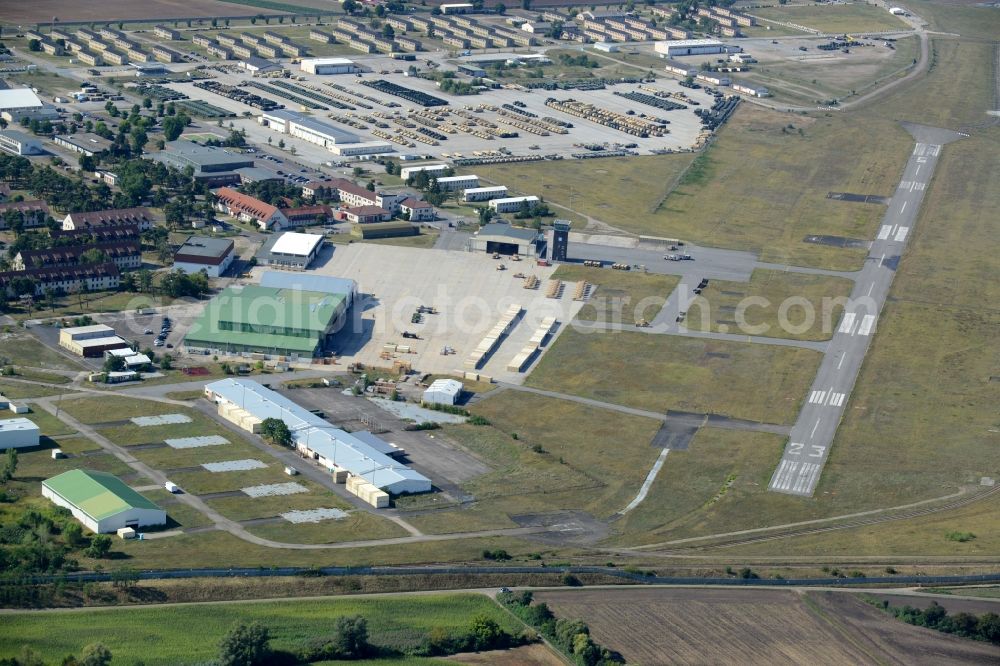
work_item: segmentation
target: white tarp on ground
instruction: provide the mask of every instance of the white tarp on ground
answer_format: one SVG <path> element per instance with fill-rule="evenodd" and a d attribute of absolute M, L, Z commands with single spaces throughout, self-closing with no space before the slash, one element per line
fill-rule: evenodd
<path fill-rule="evenodd" d="M 157 416 L 147 416 L 135 417 L 131 419 L 134 424 L 141 427 L 188 423 L 192 421 L 188 415 L 176 414 L 165 414 Z"/>
<path fill-rule="evenodd" d="M 241 490 L 247 495 L 255 498 L 286 495 L 308 492 L 306 487 L 294 482 L 262 485 L 243 488 Z"/>
<path fill-rule="evenodd" d="M 211 463 L 205 463 L 201 465 L 206 470 L 213 473 L 220 472 L 243 471 L 266 468 L 267 466 L 264 462 L 254 459 L 242 459 L 238 460 L 223 461 Z"/>
<path fill-rule="evenodd" d="M 349 515 L 345 511 L 334 508 L 320 508 L 311 510 L 295 510 L 280 514 L 283 518 L 292 523 L 317 523 L 326 520 L 335 520 L 343 518 Z"/>
<path fill-rule="evenodd" d="M 227 439 L 218 435 L 211 435 L 207 436 L 199 436 L 182 438 L 168 439 L 164 440 L 167 445 L 173 448 L 178 449 L 198 448 L 199 447 L 220 445 L 230 443 Z"/>

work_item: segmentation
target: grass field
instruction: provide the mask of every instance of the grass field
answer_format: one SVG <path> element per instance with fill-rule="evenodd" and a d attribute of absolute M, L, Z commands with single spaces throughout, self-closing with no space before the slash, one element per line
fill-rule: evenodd
<path fill-rule="evenodd" d="M 821 355 L 809 350 L 626 332 L 602 332 L 586 333 L 570 328 L 561 335 L 527 380 L 527 385 L 655 411 L 676 410 L 718 414 L 771 423 L 787 423 L 792 421 L 815 373 Z"/>
<path fill-rule="evenodd" d="M 64 392 L 58 389 L 40 385 L 14 381 L 4 381 L 0 378 L 0 394 L 13 399 L 27 399 L 57 395 Z"/>
<path fill-rule="evenodd" d="M 667 194 L 672 184 L 694 157 L 690 154 L 647 156 L 625 159 L 603 159 L 594 164 L 591 160 L 563 161 L 556 169 L 544 162 L 539 162 L 516 165 L 490 165 L 476 166 L 474 170 L 484 181 L 506 184 L 512 192 L 535 194 L 549 201 L 636 233 L 667 236 L 671 233 L 665 220 L 657 220 L 653 214 L 660 202 Z"/>
<path fill-rule="evenodd" d="M 713 522 L 713 516 L 720 512 L 740 513 L 749 506 L 746 499 L 765 491 L 784 444 L 784 437 L 766 433 L 753 433 L 702 427 L 691 441 L 689 449 L 671 451 L 644 501 L 632 511 L 613 525 L 616 543 L 633 545 L 661 541 L 663 533 L 673 535 L 682 531 L 697 531 L 702 522 Z"/>
<path fill-rule="evenodd" d="M 337 234 L 326 236 L 327 241 L 336 244 L 344 244 L 363 243 L 387 245 L 421 248 L 432 248 L 438 237 L 438 233 L 432 233 L 422 232 L 418 235 L 390 238 L 365 240 L 346 234 Z"/>
<path fill-rule="evenodd" d="M 576 315 L 579 321 L 600 321 L 632 324 L 641 319 L 652 321 L 662 308 L 666 298 L 672 293 L 679 281 L 679 277 L 610 270 L 563 264 L 557 269 L 551 278 L 571 282 L 585 281 L 598 286 L 597 290 Z"/>
<path fill-rule="evenodd" d="M 347 517 L 337 520 L 328 520 L 317 523 L 295 524 L 284 521 L 255 526 L 248 528 L 250 532 L 258 536 L 286 543 L 334 543 L 348 541 L 381 539 L 406 536 L 407 532 L 397 524 L 385 518 L 362 511 L 353 511 Z M 323 507 L 328 508 L 340 503 L 339 497 L 337 502 L 331 502 Z"/>
<path fill-rule="evenodd" d="M 908 6 L 921 17 L 929 21 L 933 29 L 948 32 L 957 32 L 964 37 L 994 39 L 1000 32 L 1000 14 L 990 7 L 982 6 L 977 2 L 970 3 L 942 1 L 918 0 L 910 0 Z"/>
<path fill-rule="evenodd" d="M 16 365 L 22 365 L 43 368 L 65 370 L 79 370 L 83 368 L 68 356 L 60 353 L 46 346 L 28 332 L 22 329 L 8 328 L 0 335 L 0 355 L 8 359 Z"/>
<path fill-rule="evenodd" d="M 604 518 L 619 510 L 633 498 L 659 452 L 649 445 L 660 424 L 652 419 L 616 414 L 566 401 L 513 391 L 504 391 L 476 404 L 474 412 L 490 420 L 494 427 L 459 426 L 453 430 L 467 435 L 462 441 L 494 466 L 493 471 L 470 482 L 466 487 L 477 497 L 503 496 L 535 504 L 534 510 L 582 509 Z M 487 441 L 483 434 L 490 431 L 504 434 L 495 442 Z M 530 450 L 536 445 L 542 447 L 542 454 Z"/>
<path fill-rule="evenodd" d="M 909 26 L 902 20 L 890 14 L 887 10 L 862 2 L 853 2 L 825 5 L 791 5 L 753 9 L 751 13 L 759 17 L 787 23 L 793 23 L 826 33 L 850 33 L 868 31 L 909 30 Z"/>
<path fill-rule="evenodd" d="M 25 644 L 38 652 L 47 661 L 57 660 L 98 639 L 108 646 L 119 663 L 131 663 L 140 660 L 149 665 L 205 662 L 217 656 L 220 638 L 237 622 L 260 621 L 271 630 L 273 648 L 291 650 L 304 646 L 309 640 L 327 635 L 336 617 L 359 614 L 367 619 L 370 639 L 373 643 L 402 651 L 417 648 L 431 629 L 438 627 L 457 632 L 466 629 L 472 617 L 482 614 L 492 618 L 504 629 L 516 635 L 524 626 L 483 594 L 435 594 L 406 597 L 383 597 L 336 599 L 315 599 L 250 603 L 204 604 L 180 607 L 91 610 L 85 613 L 21 614 L 5 618 L 6 629 L 0 639 L 0 655 L 15 656 Z"/>
<path fill-rule="evenodd" d="M 749 283 L 714 281 L 702 292 L 700 299 L 690 305 L 685 323 L 691 330 L 704 330 L 752 333 L 756 335 L 802 340 L 825 340 L 830 338 L 844 308 L 836 304 L 837 300 L 849 296 L 854 283 L 848 279 L 761 269 L 753 272 Z M 742 316 L 748 328 L 739 327 L 741 302 L 746 309 Z M 762 299 L 767 300 L 751 307 L 748 299 Z M 782 325 L 783 320 L 789 325 Z"/>

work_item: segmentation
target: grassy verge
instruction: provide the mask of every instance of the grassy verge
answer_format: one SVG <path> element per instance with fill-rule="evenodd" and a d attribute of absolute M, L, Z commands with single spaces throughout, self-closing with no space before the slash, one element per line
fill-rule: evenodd
<path fill-rule="evenodd" d="M 528 378 L 527 385 L 655 411 L 676 410 L 711 413 L 775 423 L 791 423 L 811 382 L 821 355 L 809 350 L 626 332 L 583 332 L 575 327 L 564 332 Z"/>
<path fill-rule="evenodd" d="M 885 9 L 860 2 L 852 2 L 833 5 L 802 5 L 760 8 L 752 10 L 753 15 L 773 20 L 801 25 L 826 33 L 849 33 L 871 31 L 906 30 L 910 27 L 900 19 L 892 15 Z"/>
<path fill-rule="evenodd" d="M 58 395 L 64 391 L 56 388 L 14 381 L 4 381 L 0 378 L 0 394 L 12 399 L 28 399 Z"/>
<path fill-rule="evenodd" d="M 662 308 L 664 302 L 679 282 L 679 277 L 592 268 L 574 265 L 560 265 L 551 278 L 569 282 L 585 281 L 598 286 L 597 290 L 581 309 L 577 316 L 580 321 L 601 321 L 633 324 L 642 319 L 652 321 Z"/>
<path fill-rule="evenodd" d="M 26 644 L 48 661 L 59 659 L 98 639 L 110 648 L 117 661 L 128 663 L 138 660 L 150 665 L 204 662 L 217 656 L 219 641 L 235 623 L 259 621 L 271 629 L 272 648 L 290 650 L 304 646 L 309 640 L 329 634 L 334 619 L 347 615 L 362 615 L 367 619 L 370 638 L 373 643 L 401 651 L 416 649 L 432 629 L 439 627 L 447 631 L 465 630 L 473 616 L 486 615 L 510 633 L 519 633 L 524 626 L 483 594 L 438 594 L 407 597 L 392 597 L 300 600 L 250 603 L 204 604 L 183 607 L 115 609 L 54 615 L 24 614 L 9 617 L 4 623 L 9 629 L 0 640 L 0 653 L 15 654 Z"/>
<path fill-rule="evenodd" d="M 749 283 L 713 281 L 689 307 L 686 324 L 689 329 L 728 332 L 743 332 L 766 336 L 800 340 L 825 340 L 830 338 L 843 309 L 836 301 L 848 297 L 854 283 L 849 279 L 758 269 L 753 272 Z M 746 323 L 745 329 L 739 325 L 741 316 Z"/>

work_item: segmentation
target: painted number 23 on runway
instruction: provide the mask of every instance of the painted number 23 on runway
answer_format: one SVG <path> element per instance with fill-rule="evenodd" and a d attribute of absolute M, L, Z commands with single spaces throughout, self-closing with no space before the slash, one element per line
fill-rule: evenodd
<path fill-rule="evenodd" d="M 822 457 L 826 449 L 826 446 L 816 445 L 810 445 L 809 457 Z M 789 449 L 789 455 L 801 455 L 805 445 L 801 443 L 791 442 Z"/>

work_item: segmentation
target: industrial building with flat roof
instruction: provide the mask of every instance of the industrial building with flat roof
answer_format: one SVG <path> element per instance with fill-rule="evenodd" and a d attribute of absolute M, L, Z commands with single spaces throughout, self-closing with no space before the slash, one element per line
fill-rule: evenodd
<path fill-rule="evenodd" d="M 538 232 L 532 229 L 514 227 L 504 223 L 490 223 L 483 226 L 470 240 L 470 248 L 474 251 L 483 251 L 491 254 L 496 253 L 507 255 L 516 255 L 530 257 L 535 255 Z"/>
<path fill-rule="evenodd" d="M 301 70 L 310 74 L 323 75 L 351 73 L 355 73 L 361 70 L 351 59 L 336 57 L 331 57 L 329 58 L 310 58 L 302 59 L 300 63 Z"/>
<path fill-rule="evenodd" d="M 363 439 L 338 428 L 278 393 L 251 380 L 228 378 L 205 385 L 205 396 L 218 404 L 221 415 L 247 429 L 251 429 L 268 417 L 283 420 L 290 430 L 295 448 L 331 471 L 344 470 L 353 476 L 360 477 L 385 492 L 395 494 L 429 492 L 432 484 L 429 479 L 383 453 L 388 446 L 373 447 L 369 442 L 376 436 L 369 434 Z"/>
<path fill-rule="evenodd" d="M 470 202 L 487 201 L 493 199 L 506 197 L 509 189 L 505 186 L 474 187 L 465 189 L 463 193 L 463 197 L 466 202 Z"/>
<path fill-rule="evenodd" d="M 165 525 L 167 512 L 128 486 L 112 474 L 97 471 L 76 469 L 65 472 L 42 482 L 42 495 L 57 505 L 69 509 L 72 515 L 86 527 L 96 533 L 113 533 L 122 528 L 136 528 Z"/>
<path fill-rule="evenodd" d="M 111 141 L 99 135 L 91 133 L 80 133 L 71 135 L 58 135 L 53 138 L 54 143 L 75 152 L 88 156 L 93 156 L 98 153 L 109 150 L 113 144 Z"/>
<path fill-rule="evenodd" d="M 234 184 L 242 181 L 238 170 L 253 167 L 255 163 L 253 158 L 243 154 L 232 153 L 220 147 L 204 146 L 185 140 L 176 140 L 166 144 L 164 150 L 150 155 L 149 159 L 160 162 L 168 167 L 172 166 L 181 171 L 190 166 L 194 171 L 193 177 L 197 180 L 205 182 L 212 186 Z"/>
<path fill-rule="evenodd" d="M 56 119 L 59 115 L 54 108 L 44 104 L 35 92 L 29 88 L 11 88 L 9 89 L 0 89 L 0 117 L 10 123 L 16 123 L 25 117 L 32 119 Z"/>
<path fill-rule="evenodd" d="M 25 448 L 37 446 L 40 440 L 40 429 L 35 423 L 24 417 L 0 420 L 0 450 L 14 448 Z"/>
<path fill-rule="evenodd" d="M 7 129 L 0 132 L 0 149 L 16 155 L 37 155 L 43 153 L 42 144 L 38 139 L 28 134 L 17 130 Z"/>
<path fill-rule="evenodd" d="M 540 202 L 539 197 L 531 195 L 527 196 L 511 197 L 491 199 L 488 204 L 489 208 L 499 213 L 505 213 L 516 212 L 521 209 L 523 204 L 531 205 Z"/>
<path fill-rule="evenodd" d="M 263 265 L 292 268 L 303 270 L 309 267 L 320 251 L 323 245 L 323 236 L 319 234 L 312 234 L 292 232 L 286 232 L 279 235 L 273 236 L 264 243 L 257 255 L 258 262 Z"/>
<path fill-rule="evenodd" d="M 92 325 L 60 329 L 59 342 L 60 346 L 77 355 L 87 357 L 102 357 L 107 350 L 127 348 L 131 346 L 128 342 L 119 336 L 113 328 L 103 324 L 96 324 Z"/>
<path fill-rule="evenodd" d="M 189 236 L 176 252 L 174 258 L 173 268 L 188 273 L 194 273 L 205 269 L 209 277 L 217 278 L 224 274 L 234 259 L 234 242 L 230 239 L 199 236 Z"/>
<path fill-rule="evenodd" d="M 422 402 L 430 404 L 437 404 L 454 405 L 458 401 L 463 389 L 462 383 L 458 380 L 445 378 L 440 378 L 434 380 L 422 394 Z"/>
<path fill-rule="evenodd" d="M 259 353 L 297 358 L 318 356 L 323 352 L 331 336 L 341 328 L 346 320 L 349 294 L 329 293 L 254 285 L 228 287 L 209 302 L 199 317 L 195 319 L 184 339 L 187 349 L 232 354 Z"/>
<path fill-rule="evenodd" d="M 662 57 L 669 58 L 680 56 L 715 54 L 742 51 L 741 47 L 728 45 L 720 41 L 712 39 L 688 39 L 684 40 L 673 40 L 657 41 L 654 46 L 655 51 Z"/>

